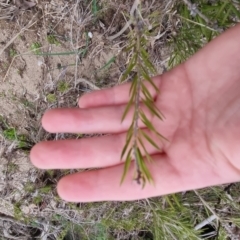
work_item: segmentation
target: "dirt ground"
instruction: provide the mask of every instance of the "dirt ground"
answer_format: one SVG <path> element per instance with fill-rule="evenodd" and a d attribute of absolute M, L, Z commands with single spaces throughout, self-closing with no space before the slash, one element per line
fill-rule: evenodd
<path fill-rule="evenodd" d="M 60 171 L 53 171 L 46 173 L 33 167 L 29 160 L 29 150 L 36 143 L 42 140 L 72 137 L 66 134 L 48 134 L 41 128 L 41 118 L 46 109 L 58 107 L 77 107 L 77 99 L 86 92 L 119 84 L 119 80 L 126 67 L 128 56 L 123 50 L 126 45 L 126 33 L 111 42 L 108 37 L 117 33 L 127 23 L 121 11 L 129 11 L 132 3 L 120 4 L 113 1 L 94 9 L 91 1 L 68 1 L 54 0 L 48 1 L 38 0 L 31 5 L 26 1 L 8 1 L 7 10 L 0 11 L 4 18 L 0 22 L 0 131 L 0 212 L 0 216 L 20 219 L 37 216 L 52 216 L 53 210 L 61 215 L 70 216 L 66 212 L 65 203 L 57 198 L 55 187 L 57 179 L 64 174 Z M 152 53 L 158 72 L 162 72 L 164 68 L 164 61 L 167 57 L 167 50 L 160 52 L 158 48 L 153 48 Z"/>

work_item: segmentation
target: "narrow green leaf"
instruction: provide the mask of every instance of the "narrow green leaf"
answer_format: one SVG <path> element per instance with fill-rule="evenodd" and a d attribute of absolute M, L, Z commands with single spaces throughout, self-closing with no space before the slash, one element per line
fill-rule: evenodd
<path fill-rule="evenodd" d="M 141 152 L 138 147 L 137 148 L 134 152 L 135 152 L 135 155 L 136 159 L 135 159 L 137 166 L 138 164 L 139 170 L 144 176 L 144 173 L 142 173 L 142 166 L 141 168 L 142 163 L 144 160 L 141 154 Z"/>
<path fill-rule="evenodd" d="M 127 140 L 132 137 L 133 131 L 134 122 L 132 122 L 132 123 L 128 130 L 126 138 Z"/>
<path fill-rule="evenodd" d="M 121 82 L 125 80 L 129 74 L 133 69 L 135 67 L 137 58 L 137 54 L 134 54 L 134 55 L 130 61 L 130 64 L 129 62 L 128 67 L 122 76 L 120 82 L 121 80 Z"/>
<path fill-rule="evenodd" d="M 151 162 L 153 161 L 152 157 L 150 156 L 143 143 L 141 139 L 142 138 L 138 138 L 139 143 L 140 141 L 140 145 L 141 145 L 143 149 L 145 154 L 148 161 Z"/>
<path fill-rule="evenodd" d="M 230 13 L 232 9 L 232 5 L 228 7 L 227 11 L 224 15 L 224 16 L 221 20 L 221 24 L 225 23 L 230 14 Z"/>
<path fill-rule="evenodd" d="M 145 64 L 145 66 L 147 66 L 151 72 L 152 73 L 156 73 L 155 67 L 154 66 L 150 60 L 149 62 L 149 56 L 148 54 L 144 48 L 142 48 L 141 51 L 141 55 L 142 59 Z"/>
<path fill-rule="evenodd" d="M 98 70 L 99 71 L 104 70 L 102 69 L 108 68 L 114 61 L 115 63 L 116 58 L 114 55 L 105 65 Z"/>
<path fill-rule="evenodd" d="M 148 70 L 145 68 L 146 67 L 141 64 L 141 74 L 144 76 L 145 80 L 150 81 L 148 82 L 152 81 L 152 79 L 149 75 Z"/>
<path fill-rule="evenodd" d="M 172 202 L 169 197 L 171 196 L 165 196 L 166 201 L 172 209 L 175 209 L 174 204 L 173 206 Z"/>
<path fill-rule="evenodd" d="M 132 149 L 130 149 L 127 155 L 127 157 L 124 164 L 124 169 L 122 177 L 120 182 L 120 186 L 122 184 L 125 178 L 130 166 L 131 162 L 132 158 L 131 160 L 131 155 Z"/>
<path fill-rule="evenodd" d="M 146 171 L 144 171 L 145 169 L 143 165 L 144 165 L 144 159 L 142 154 L 139 148 L 137 148 L 137 154 L 136 152 L 138 167 L 139 165 L 139 169 L 141 173 L 143 178 L 146 179 L 148 179 L 148 176 L 145 175 L 147 175 Z"/>
<path fill-rule="evenodd" d="M 235 15 L 240 19 L 240 12 L 233 4 L 232 6 L 232 10 Z"/>
<path fill-rule="evenodd" d="M 123 160 L 123 156 L 124 156 L 127 149 L 129 145 L 129 143 L 130 141 L 126 143 L 122 151 L 121 156 L 121 160 Z"/>
<path fill-rule="evenodd" d="M 141 73 L 144 79 L 150 83 L 154 88 L 158 93 L 159 91 L 159 89 L 152 80 L 151 78 L 146 71 L 146 69 L 142 68 L 140 69 L 142 70 Z"/>
<path fill-rule="evenodd" d="M 149 182 L 153 182 L 151 181 L 153 180 L 151 174 L 146 165 L 144 161 L 144 159 L 139 148 L 137 148 L 137 155 L 136 153 L 138 163 L 140 168 L 141 173 L 142 173 L 144 178 L 146 178 Z"/>
<path fill-rule="evenodd" d="M 92 11 L 94 16 L 96 16 L 96 15 L 99 10 L 98 3 L 97 5 L 97 0 L 93 0 L 92 5 Z"/>
<path fill-rule="evenodd" d="M 206 23 L 201 17 L 197 16 L 196 16 L 198 22 L 200 22 L 203 26 L 200 26 L 201 31 L 204 36 L 206 37 L 207 41 L 210 41 L 211 31 L 212 30 L 210 30 L 205 27 L 202 27 L 207 24 Z"/>
<path fill-rule="evenodd" d="M 130 142 L 132 138 L 132 135 L 133 131 L 131 128 L 128 133 L 127 140 L 126 138 L 126 143 L 122 151 L 121 155 L 121 159 L 122 161 L 124 154 L 125 156 L 125 153 L 129 146 Z"/>
<path fill-rule="evenodd" d="M 142 111 L 139 112 L 139 113 L 142 121 L 147 128 L 153 131 L 156 131 L 154 127 L 151 122 L 150 122 Z"/>
<path fill-rule="evenodd" d="M 141 48 L 141 55 L 142 59 L 149 59 L 149 55 L 145 49 L 143 48 Z"/>
<path fill-rule="evenodd" d="M 177 194 L 172 194 L 171 197 L 172 197 L 179 208 L 180 210 L 182 206 L 181 205 L 176 195 Z"/>
<path fill-rule="evenodd" d="M 141 83 L 142 92 L 146 98 L 147 100 L 147 98 L 152 101 L 154 101 L 153 97 L 152 96 L 147 88 L 144 84 L 144 82 Z"/>
<path fill-rule="evenodd" d="M 161 134 L 160 133 L 156 131 L 155 133 L 161 138 L 159 139 L 164 139 L 164 140 L 169 142 L 169 140 Z"/>
<path fill-rule="evenodd" d="M 153 179 L 151 174 L 149 170 L 144 161 L 141 163 L 141 165 L 142 171 L 147 179 L 149 183 L 153 183 Z"/>
<path fill-rule="evenodd" d="M 156 116 L 161 120 L 163 120 L 163 116 L 160 116 L 163 114 L 156 108 L 155 104 L 151 104 L 153 103 L 146 100 L 143 100 L 144 103 L 148 108 L 154 116 Z"/>
<path fill-rule="evenodd" d="M 130 99 L 125 109 L 122 117 L 121 121 L 122 123 L 125 118 L 131 107 L 133 103 L 134 94 Z"/>
<path fill-rule="evenodd" d="M 141 98 L 143 102 L 146 101 L 150 103 L 148 104 L 154 105 L 155 103 L 153 99 L 154 98 L 149 98 L 149 96 L 145 93 L 147 92 L 143 92 L 142 90 L 142 92 L 145 97 L 146 98 Z"/>
<path fill-rule="evenodd" d="M 155 128 L 152 124 L 147 118 L 143 112 L 141 110 L 139 113 L 141 117 L 141 119 L 144 124 L 147 128 L 155 133 L 156 133 L 156 135 L 160 137 L 160 138 L 165 140 L 168 141 L 168 139 L 166 138 L 158 132 L 157 132 Z"/>
<path fill-rule="evenodd" d="M 140 149 L 137 147 L 136 152 L 136 158 L 138 159 L 135 159 L 138 163 L 142 161 L 144 159 L 140 156 L 142 156 L 141 153 Z"/>
<path fill-rule="evenodd" d="M 130 97 L 132 95 L 136 95 L 137 81 L 138 81 L 137 76 L 138 75 L 135 75 L 131 84 L 131 86 L 129 92 Z"/>
<path fill-rule="evenodd" d="M 140 132 L 149 143 L 156 148 L 156 149 L 161 150 L 159 147 L 158 145 L 157 147 L 157 145 L 145 132 L 140 130 Z"/>
<path fill-rule="evenodd" d="M 135 42 L 128 47 L 123 50 L 128 53 L 129 53 L 130 50 L 135 47 L 136 43 Z"/>
<path fill-rule="evenodd" d="M 221 6 L 215 17 L 217 19 L 220 15 L 221 13 L 222 15 L 222 11 L 223 12 L 225 8 L 228 3 L 226 0 Z"/>

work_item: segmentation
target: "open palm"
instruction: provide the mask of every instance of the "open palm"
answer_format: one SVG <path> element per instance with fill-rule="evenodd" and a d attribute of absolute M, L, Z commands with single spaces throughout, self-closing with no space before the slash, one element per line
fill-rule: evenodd
<path fill-rule="evenodd" d="M 83 96 L 79 102 L 80 109 L 55 109 L 47 112 L 44 116 L 42 121 L 45 129 L 52 132 L 97 133 L 111 133 L 110 135 L 85 139 L 44 142 L 38 144 L 31 150 L 31 160 L 36 167 L 47 169 L 94 168 L 98 169 L 70 175 L 61 179 L 58 185 L 58 193 L 64 200 L 79 202 L 110 200 L 132 200 L 144 198 L 236 181 L 240 180 L 240 40 L 240 24 L 214 40 L 185 63 L 162 75 L 153 78 L 160 91 L 160 95 L 156 95 L 156 104 L 165 116 L 165 120 L 152 119 L 153 124 L 161 134 L 168 138 L 169 142 L 163 142 L 156 138 L 155 141 L 163 150 L 159 152 L 147 142 L 145 144 L 154 161 L 149 167 L 156 185 L 147 184 L 144 189 L 135 184 L 132 180 L 134 168 L 133 164 L 124 182 L 120 187 L 120 181 L 123 171 L 123 164 L 120 160 L 121 151 L 125 143 L 126 133 L 131 122 L 131 113 L 121 124 L 121 118 L 129 98 L 129 84 L 90 93 Z M 154 91 L 150 89 L 154 96 Z"/>

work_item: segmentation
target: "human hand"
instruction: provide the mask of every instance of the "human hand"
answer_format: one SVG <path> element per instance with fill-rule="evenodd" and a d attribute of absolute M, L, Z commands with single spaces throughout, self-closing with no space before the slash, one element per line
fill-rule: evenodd
<path fill-rule="evenodd" d="M 120 161 L 121 152 L 125 142 L 126 132 L 131 122 L 131 114 L 121 123 L 122 116 L 129 98 L 129 83 L 109 89 L 94 92 L 84 95 L 79 101 L 80 109 L 56 109 L 46 112 L 42 120 L 43 127 L 50 132 L 95 133 L 109 133 L 113 135 L 76 140 L 42 142 L 33 147 L 30 158 L 33 164 L 39 168 L 48 169 L 96 168 L 100 169 L 76 173 L 62 178 L 58 184 L 58 193 L 64 200 L 78 202 L 87 202 L 109 200 L 132 200 L 145 198 L 232 182 L 240 180 L 240 40 L 240 24 L 224 33 L 201 50 L 185 63 L 160 76 L 154 78 L 155 83 L 160 89 L 160 95 L 156 97 L 156 105 L 167 118 L 163 121 L 153 117 L 152 121 L 159 133 L 167 138 L 170 142 L 162 142 L 158 138 L 154 139 L 163 151 L 159 152 L 146 142 L 146 146 L 154 161 L 148 165 L 156 185 L 147 184 L 143 189 L 132 181 L 134 166 L 132 165 L 124 182 L 120 186 L 120 181 L 123 171 L 123 165 Z M 154 94 L 153 89 L 149 89 Z"/>

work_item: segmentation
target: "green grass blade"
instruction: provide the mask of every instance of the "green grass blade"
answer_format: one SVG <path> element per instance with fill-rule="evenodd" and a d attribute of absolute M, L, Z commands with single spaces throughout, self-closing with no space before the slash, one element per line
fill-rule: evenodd
<path fill-rule="evenodd" d="M 135 42 L 132 44 L 130 44 L 130 46 L 125 48 L 124 51 L 124 52 L 128 53 L 131 49 L 135 48 L 136 43 Z"/>
<path fill-rule="evenodd" d="M 116 58 L 114 55 L 105 65 L 98 70 L 99 71 L 104 70 L 102 69 L 108 68 L 112 65 L 111 64 L 115 62 Z"/>
<path fill-rule="evenodd" d="M 92 11 L 94 16 L 96 16 L 98 11 L 99 11 L 99 6 L 98 8 L 97 0 L 93 0 L 92 5 Z"/>
<path fill-rule="evenodd" d="M 58 56 L 69 55 L 80 54 L 84 52 L 84 50 L 80 50 L 82 51 L 76 51 L 62 52 L 48 53 L 49 52 L 35 53 L 35 55 L 40 56 Z"/>
<path fill-rule="evenodd" d="M 217 20 L 220 15 L 221 15 L 225 8 L 228 3 L 226 0 L 221 6 L 215 17 Z"/>
<path fill-rule="evenodd" d="M 233 4 L 232 7 L 232 12 L 236 15 L 239 20 L 240 18 L 240 12 Z"/>
<path fill-rule="evenodd" d="M 134 123 L 132 121 L 132 123 L 128 130 L 126 138 L 128 140 L 131 136 L 133 132 L 133 127 Z"/>
<path fill-rule="evenodd" d="M 232 9 L 232 5 L 228 7 L 230 8 L 227 9 L 227 11 L 224 16 L 222 20 L 222 25 L 225 21 L 226 23 L 227 18 L 228 19 Z"/>

